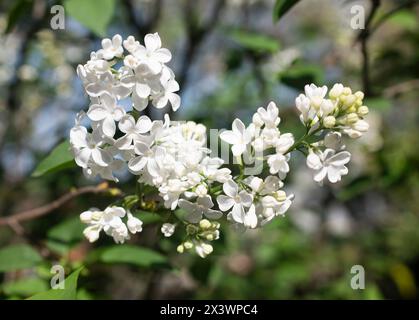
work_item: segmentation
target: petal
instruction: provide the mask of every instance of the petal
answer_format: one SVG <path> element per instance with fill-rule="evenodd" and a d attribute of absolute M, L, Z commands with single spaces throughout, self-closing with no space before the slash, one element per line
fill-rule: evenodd
<path fill-rule="evenodd" d="M 341 178 L 340 169 L 332 166 L 329 166 L 327 170 L 327 173 L 328 179 L 331 183 L 335 183 L 341 180 Z"/>
<path fill-rule="evenodd" d="M 238 192 L 238 185 L 232 180 L 230 180 L 223 184 L 223 190 L 226 195 L 230 197 L 233 197 L 237 196 Z"/>
<path fill-rule="evenodd" d="M 245 130 L 245 126 L 241 120 L 236 118 L 233 122 L 232 125 L 232 129 L 235 133 L 240 135 L 244 135 Z"/>
<path fill-rule="evenodd" d="M 73 146 L 77 148 L 86 147 L 87 145 L 87 140 L 86 142 L 87 134 L 87 130 L 85 127 L 79 126 L 75 126 L 77 127 L 73 127 L 70 132 L 70 141 Z"/>
<path fill-rule="evenodd" d="M 111 158 L 109 154 L 105 151 L 101 149 L 96 148 L 91 151 L 92 158 L 93 160 L 97 165 L 106 167 L 111 162 Z"/>
<path fill-rule="evenodd" d="M 233 220 L 237 222 L 238 223 L 242 223 L 244 222 L 244 218 L 245 212 L 243 207 L 241 204 L 237 204 L 237 202 L 233 207 L 232 213 L 231 217 L 232 215 Z"/>
<path fill-rule="evenodd" d="M 91 149 L 87 148 L 85 148 L 76 153 L 75 160 L 76 164 L 83 168 L 86 168 L 89 160 L 91 156 Z"/>
<path fill-rule="evenodd" d="M 246 144 L 236 144 L 234 145 L 233 145 L 231 149 L 234 156 L 237 156 L 235 157 L 242 155 L 246 149 Z"/>
<path fill-rule="evenodd" d="M 217 202 L 219 207 L 221 211 L 226 211 L 230 209 L 234 204 L 235 203 L 233 199 L 227 196 L 223 195 L 219 195 L 217 198 Z"/>
<path fill-rule="evenodd" d="M 116 127 L 115 121 L 114 121 L 112 117 L 108 116 L 103 121 L 102 125 L 102 129 L 104 134 L 109 137 L 113 137 L 115 135 Z"/>
<path fill-rule="evenodd" d="M 145 116 L 142 116 L 137 120 L 136 127 L 138 133 L 144 133 L 149 132 L 152 126 L 152 123 L 149 117 L 144 115 Z"/>
<path fill-rule="evenodd" d="M 150 87 L 146 84 L 141 83 L 137 83 L 135 87 L 135 92 L 138 96 L 139 97 L 144 99 L 148 97 L 150 95 L 151 91 Z"/>
<path fill-rule="evenodd" d="M 201 197 L 197 199 L 197 204 L 206 208 L 212 208 L 213 206 L 214 205 L 210 196 L 204 196 L 206 197 Z"/>
<path fill-rule="evenodd" d="M 130 149 L 131 144 L 133 140 L 130 134 L 128 134 L 116 140 L 115 145 L 118 149 L 125 150 Z"/>
<path fill-rule="evenodd" d="M 208 209 L 210 210 L 208 210 L 204 212 L 205 216 L 209 219 L 216 219 L 214 220 L 221 218 L 223 214 L 220 211 L 216 210 Z"/>
<path fill-rule="evenodd" d="M 252 195 L 243 190 L 239 193 L 239 194 L 241 201 L 242 205 L 246 207 L 250 207 L 252 203 L 253 199 Z"/>
<path fill-rule="evenodd" d="M 168 98 L 171 104 L 173 111 L 175 111 L 179 108 L 181 103 L 181 99 L 180 96 L 174 93 L 170 93 L 169 95 L 168 93 Z"/>
<path fill-rule="evenodd" d="M 328 169 L 324 167 L 320 169 L 314 176 L 314 181 L 319 182 L 321 182 L 326 176 L 328 170 L 326 170 Z"/>
<path fill-rule="evenodd" d="M 157 50 L 157 49 L 161 48 L 161 40 L 157 32 L 153 34 L 147 34 L 144 39 L 145 47 L 146 45 L 147 50 L 152 51 L 152 52 Z"/>
<path fill-rule="evenodd" d="M 139 155 L 144 155 L 150 151 L 150 147 L 142 142 L 136 142 L 134 146 L 135 153 Z"/>
<path fill-rule="evenodd" d="M 350 161 L 351 155 L 348 151 L 343 151 L 339 153 L 334 155 L 329 159 L 329 163 L 333 165 L 334 166 L 341 166 L 346 164 Z"/>
<path fill-rule="evenodd" d="M 143 111 L 147 106 L 149 101 L 147 96 L 147 98 L 141 98 L 135 94 L 132 95 L 132 100 L 133 106 L 136 110 L 141 111 Z"/>
<path fill-rule="evenodd" d="M 141 157 L 136 157 L 130 160 L 128 164 L 128 166 L 129 170 L 136 174 L 140 172 L 145 166 L 147 164 L 147 160 L 149 160 L 145 157 L 143 157 L 139 156 Z"/>
<path fill-rule="evenodd" d="M 166 63 L 170 61 L 172 57 L 171 53 L 168 49 L 164 48 L 163 48 L 156 50 L 154 53 L 155 58 L 159 61 L 163 63 Z"/>
<path fill-rule="evenodd" d="M 313 153 L 315 152 L 309 152 L 311 153 L 307 156 L 307 160 L 306 162 L 308 167 L 315 170 L 319 170 L 322 166 L 321 160 L 320 159 L 317 154 Z"/>
<path fill-rule="evenodd" d="M 244 217 L 244 225 L 249 228 L 255 228 L 257 225 L 258 221 L 256 213 L 255 207 L 253 204 L 245 214 Z"/>
<path fill-rule="evenodd" d="M 107 117 L 108 113 L 108 112 L 103 106 L 99 105 L 92 105 L 89 109 L 87 113 L 88 117 L 93 121 L 100 121 Z"/>
<path fill-rule="evenodd" d="M 128 115 L 127 115 L 123 117 L 122 117 L 118 125 L 119 129 L 124 133 L 128 133 L 134 130 L 135 126 L 135 120 L 132 116 Z"/>
<path fill-rule="evenodd" d="M 111 109 L 115 107 L 116 103 L 116 98 L 109 94 L 109 93 L 105 93 L 100 96 L 101 104 L 104 105 L 107 109 Z"/>
<path fill-rule="evenodd" d="M 239 143 L 240 141 L 240 136 L 235 133 L 235 132 L 228 130 L 221 132 L 220 137 L 221 139 L 229 144 L 230 144 L 234 145 Z"/>

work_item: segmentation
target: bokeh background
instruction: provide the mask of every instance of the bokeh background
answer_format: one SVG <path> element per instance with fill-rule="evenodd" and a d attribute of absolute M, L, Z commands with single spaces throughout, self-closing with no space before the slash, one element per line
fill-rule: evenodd
<path fill-rule="evenodd" d="M 68 273 L 83 265 L 77 288 L 77 297 L 81 299 L 203 298 L 216 299 L 417 299 L 419 295 L 419 151 L 418 147 L 419 49 L 418 1 L 366 1 L 301 0 L 279 19 L 278 6 L 285 1 L 263 0 L 153 0 L 50 1 L 14 0 L 0 3 L 0 218 L 49 203 L 74 188 L 96 184 L 84 178 L 79 168 L 72 167 L 35 178 L 30 175 L 38 163 L 59 143 L 67 139 L 76 113 L 87 108 L 88 100 L 75 73 L 77 64 L 86 62 L 91 51 L 100 48 L 100 38 L 118 33 L 125 37 L 132 34 L 140 39 L 148 32 L 159 32 L 164 45 L 172 51 L 173 59 L 170 63 L 181 86 L 182 108 L 172 117 L 202 122 L 209 128 L 228 128 L 235 116 L 247 123 L 257 108 L 273 100 L 280 106 L 281 130 L 301 134 L 293 101 L 307 83 L 331 85 L 339 82 L 365 92 L 370 130 L 363 138 L 346 144 L 352 155 L 349 174 L 337 185 L 320 187 L 315 184 L 302 158 L 295 156 L 291 162 L 292 170 L 286 181 L 286 189 L 298 195 L 288 214 L 262 229 L 239 234 L 225 227 L 212 255 L 205 260 L 191 254 L 177 255 L 175 239 L 159 240 L 159 223 L 150 218 L 144 231 L 130 241 L 131 246 L 151 248 L 154 252 L 136 256 L 134 251 L 108 252 L 115 247 L 108 238 L 91 245 L 83 238 L 78 215 L 91 206 L 102 208 L 115 199 L 109 195 L 86 194 L 71 200 L 47 215 L 16 225 L 0 225 L 0 299 L 21 299 L 49 289 L 51 264 L 61 264 Z M 61 3 L 65 9 L 65 30 L 52 30 L 50 8 Z M 357 4 L 365 8 L 366 30 L 351 29 L 351 8 Z M 365 268 L 365 290 L 352 290 L 350 268 L 359 264 Z M 123 189 L 127 192 L 134 190 L 136 182 L 123 175 Z M 155 119 L 162 116 L 157 113 L 150 113 Z"/>

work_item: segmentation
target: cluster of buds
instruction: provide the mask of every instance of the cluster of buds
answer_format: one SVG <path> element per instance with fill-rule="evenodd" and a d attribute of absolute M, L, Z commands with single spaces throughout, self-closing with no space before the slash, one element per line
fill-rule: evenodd
<path fill-rule="evenodd" d="M 213 247 L 209 242 L 219 239 L 220 231 L 219 233 L 220 224 L 219 222 L 211 221 L 207 219 L 203 219 L 197 224 L 188 224 L 186 227 L 187 236 L 187 240 L 182 243 L 177 247 L 177 251 L 182 254 L 185 250 L 189 250 L 195 248 L 196 253 L 203 258 L 212 253 Z"/>

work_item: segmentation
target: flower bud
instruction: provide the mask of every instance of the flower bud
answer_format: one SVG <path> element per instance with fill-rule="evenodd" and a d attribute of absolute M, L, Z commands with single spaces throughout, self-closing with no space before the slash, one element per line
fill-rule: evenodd
<path fill-rule="evenodd" d="M 324 118 L 323 122 L 325 127 L 327 128 L 331 128 L 335 126 L 336 122 L 336 120 L 334 116 L 326 116 L 328 117 Z"/>
<path fill-rule="evenodd" d="M 179 253 L 183 253 L 185 248 L 184 247 L 183 245 L 179 245 L 178 247 L 177 245 L 177 252 Z"/>
<path fill-rule="evenodd" d="M 211 234 L 207 234 L 206 237 L 206 239 L 209 241 L 213 241 L 214 239 L 214 235 L 210 233 Z"/>
<path fill-rule="evenodd" d="M 206 219 L 202 219 L 199 223 L 199 226 L 203 229 L 209 229 L 211 227 L 211 223 L 210 221 Z"/>
<path fill-rule="evenodd" d="M 347 124 L 351 124 L 356 123 L 359 119 L 356 113 L 349 113 L 346 117 L 346 122 Z"/>
<path fill-rule="evenodd" d="M 184 248 L 189 250 L 189 248 L 190 250 L 193 246 L 192 242 L 188 241 L 185 241 L 183 244 Z"/>
<path fill-rule="evenodd" d="M 351 88 L 347 87 L 346 86 L 343 90 L 343 94 L 346 95 L 351 95 L 352 93 L 352 92 Z"/>
<path fill-rule="evenodd" d="M 346 96 L 343 102 L 344 106 L 344 107 L 348 108 L 352 106 L 356 101 L 356 96 L 351 94 L 347 96 Z"/>
<path fill-rule="evenodd" d="M 332 88 L 329 93 L 329 97 L 333 99 L 336 99 L 343 93 L 344 89 L 343 85 L 341 84 L 335 84 Z"/>
<path fill-rule="evenodd" d="M 369 112 L 369 110 L 367 106 L 360 106 L 358 109 L 358 113 L 360 116 L 364 116 L 368 114 Z"/>
<path fill-rule="evenodd" d="M 364 98 L 364 93 L 360 91 L 355 92 L 354 94 L 358 100 L 363 100 Z"/>

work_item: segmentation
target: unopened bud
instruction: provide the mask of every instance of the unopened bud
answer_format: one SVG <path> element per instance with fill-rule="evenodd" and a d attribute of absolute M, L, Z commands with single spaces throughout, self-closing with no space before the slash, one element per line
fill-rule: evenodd
<path fill-rule="evenodd" d="M 356 113 L 351 113 L 346 116 L 346 122 L 347 124 L 351 124 L 356 123 L 359 119 Z"/>
<path fill-rule="evenodd" d="M 358 113 L 360 116 L 364 116 L 368 114 L 369 112 L 369 110 L 367 106 L 362 106 L 358 108 Z"/>
<path fill-rule="evenodd" d="M 347 107 L 347 108 L 352 106 L 356 101 L 356 96 L 351 94 L 351 95 L 346 96 L 343 102 L 345 107 Z"/>
<path fill-rule="evenodd" d="M 193 246 L 192 242 L 188 241 L 187 241 L 183 243 L 184 248 L 189 250 L 189 248 L 190 250 Z"/>
<path fill-rule="evenodd" d="M 336 122 L 336 120 L 334 116 L 328 116 L 324 118 L 323 123 L 326 128 L 331 128 L 335 126 Z"/>
<path fill-rule="evenodd" d="M 357 99 L 362 100 L 364 99 L 364 93 L 360 91 L 358 91 L 353 94 L 355 95 Z"/>
<path fill-rule="evenodd" d="M 183 245 L 179 245 L 178 247 L 177 245 L 177 252 L 179 253 L 183 253 L 184 251 L 184 246 Z"/>
<path fill-rule="evenodd" d="M 206 219 L 202 219 L 199 223 L 199 226 L 203 229 L 209 229 L 211 227 L 211 223 L 210 221 Z"/>

